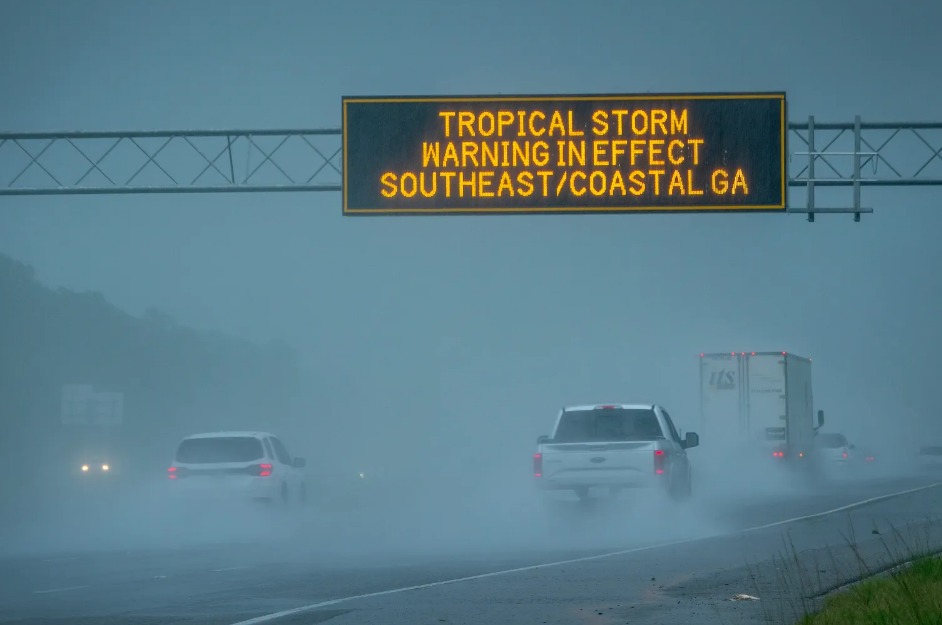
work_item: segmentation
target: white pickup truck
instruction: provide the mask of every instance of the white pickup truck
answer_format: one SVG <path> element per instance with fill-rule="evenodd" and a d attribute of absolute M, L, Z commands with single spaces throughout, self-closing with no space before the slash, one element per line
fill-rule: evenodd
<path fill-rule="evenodd" d="M 534 480 L 539 488 L 547 490 L 572 490 L 581 499 L 587 499 L 591 489 L 597 487 L 607 488 L 613 495 L 623 488 L 661 488 L 677 500 L 691 495 L 691 469 L 686 450 L 700 444 L 698 434 L 689 431 L 682 440 L 664 407 L 650 404 L 604 404 L 565 407 L 559 413 L 553 435 L 539 437 L 537 450 L 533 459 Z"/>

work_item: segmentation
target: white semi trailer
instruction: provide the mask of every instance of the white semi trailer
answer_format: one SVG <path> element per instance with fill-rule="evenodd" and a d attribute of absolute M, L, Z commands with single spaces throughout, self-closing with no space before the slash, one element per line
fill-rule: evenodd
<path fill-rule="evenodd" d="M 823 411 L 819 411 L 815 420 L 812 389 L 811 360 L 786 352 L 725 352 L 700 354 L 700 424 L 698 429 L 705 452 L 728 459 L 746 457 L 789 465 L 794 463 L 807 464 L 817 429 L 823 425 Z"/>

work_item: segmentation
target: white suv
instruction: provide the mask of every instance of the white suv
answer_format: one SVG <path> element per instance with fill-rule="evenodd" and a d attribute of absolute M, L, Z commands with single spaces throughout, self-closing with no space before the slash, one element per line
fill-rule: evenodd
<path fill-rule="evenodd" d="M 173 461 L 168 470 L 168 479 L 172 481 L 172 494 L 201 499 L 253 500 L 286 503 L 304 503 L 307 497 L 306 485 L 302 469 L 305 465 L 304 458 L 292 458 L 282 442 L 275 435 L 265 432 L 234 432 L 199 433 L 183 439 L 178 447 Z"/>

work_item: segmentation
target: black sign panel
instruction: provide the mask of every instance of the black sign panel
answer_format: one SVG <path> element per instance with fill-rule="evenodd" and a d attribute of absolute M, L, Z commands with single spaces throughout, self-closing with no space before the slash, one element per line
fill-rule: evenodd
<path fill-rule="evenodd" d="M 343 97 L 343 214 L 433 214 L 761 211 L 786 211 L 786 101 L 784 93 L 732 94 L 469 97 Z"/>

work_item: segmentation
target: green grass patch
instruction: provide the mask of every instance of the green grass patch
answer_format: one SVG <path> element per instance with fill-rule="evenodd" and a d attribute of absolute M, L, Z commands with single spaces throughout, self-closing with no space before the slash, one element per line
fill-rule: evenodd
<path fill-rule="evenodd" d="M 840 594 L 827 599 L 821 611 L 805 617 L 799 622 L 803 625 L 942 625 L 942 560 L 938 557 L 924 557 L 916 560 L 910 565 L 887 576 L 863 581 Z"/>

